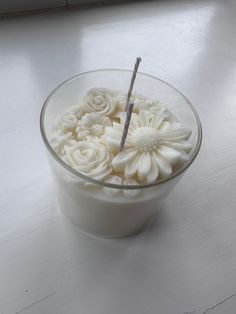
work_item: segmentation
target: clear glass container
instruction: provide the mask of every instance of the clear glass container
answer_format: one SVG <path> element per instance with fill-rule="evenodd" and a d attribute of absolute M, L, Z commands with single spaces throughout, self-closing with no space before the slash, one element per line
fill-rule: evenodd
<path fill-rule="evenodd" d="M 55 89 L 47 99 L 43 106 L 40 119 L 41 134 L 47 149 L 50 164 L 56 187 L 57 196 L 61 210 L 70 220 L 86 232 L 103 237 L 122 237 L 134 234 L 143 229 L 155 215 L 163 200 L 172 190 L 176 184 L 195 159 L 200 149 L 202 137 L 201 123 L 195 110 L 187 98 L 176 89 L 158 78 L 139 72 L 136 78 L 134 89 L 139 94 L 160 100 L 175 116 L 183 126 L 193 131 L 189 140 L 192 144 L 192 149 L 190 153 L 190 160 L 166 179 L 149 184 L 137 186 L 117 185 L 97 181 L 78 172 L 60 159 L 51 146 L 49 140 L 56 117 L 67 108 L 78 103 L 88 90 L 95 87 L 109 88 L 115 90 L 127 91 L 133 71 L 114 69 L 105 69 L 83 73 L 67 80 Z"/>

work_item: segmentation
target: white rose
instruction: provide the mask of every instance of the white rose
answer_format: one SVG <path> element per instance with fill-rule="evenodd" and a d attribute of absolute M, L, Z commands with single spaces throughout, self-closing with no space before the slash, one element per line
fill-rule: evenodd
<path fill-rule="evenodd" d="M 80 141 L 68 149 L 65 157 L 65 161 L 73 168 L 78 171 L 94 179 L 98 180 L 102 180 L 112 172 L 111 161 L 111 156 L 104 145 L 98 142 L 94 142 Z"/>
<path fill-rule="evenodd" d="M 106 116 L 111 116 L 114 112 L 116 108 L 116 100 L 113 96 L 111 91 L 107 89 L 103 88 L 92 88 L 87 94 L 84 99 L 83 102 L 83 107 L 84 111 L 89 112 L 95 112 L 101 115 Z"/>

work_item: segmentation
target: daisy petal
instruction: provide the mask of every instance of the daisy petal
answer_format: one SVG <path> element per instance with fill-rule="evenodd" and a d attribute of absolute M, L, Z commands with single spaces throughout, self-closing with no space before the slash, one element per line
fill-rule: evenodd
<path fill-rule="evenodd" d="M 151 167 L 149 173 L 147 177 L 147 183 L 151 183 L 157 180 L 159 172 L 158 170 L 158 166 L 156 162 L 155 161 L 151 155 Z"/>
<path fill-rule="evenodd" d="M 132 113 L 131 119 L 130 122 L 130 128 L 135 129 L 139 127 L 138 120 L 138 115 L 136 113 Z M 124 122 L 125 124 L 125 119 Z"/>
<path fill-rule="evenodd" d="M 167 130 L 161 131 L 161 140 L 165 140 L 169 141 L 178 140 L 188 139 L 189 138 L 191 134 L 191 130 L 183 128 L 177 128 L 179 129 Z"/>
<path fill-rule="evenodd" d="M 112 165 L 114 169 L 114 170 L 118 171 L 122 171 L 127 163 L 134 158 L 137 153 L 137 151 L 133 149 L 129 149 L 118 153 L 114 158 L 112 161 Z"/>
<path fill-rule="evenodd" d="M 190 143 L 185 140 L 181 140 L 173 142 L 171 141 L 162 141 L 162 144 L 166 146 L 171 147 L 178 150 L 185 151 L 187 153 L 189 153 L 191 151 L 192 147 L 191 143 Z"/>
<path fill-rule="evenodd" d="M 155 153 L 153 153 L 153 157 L 158 166 L 160 176 L 162 179 L 166 178 L 170 176 L 172 172 L 172 168 L 170 163 L 166 160 L 162 158 L 162 157 Z"/>
<path fill-rule="evenodd" d="M 111 130 L 115 130 L 121 132 L 123 131 L 123 125 L 116 122 L 113 122 L 113 126 L 108 128 L 106 128 L 110 131 Z"/>
<path fill-rule="evenodd" d="M 185 162 L 189 161 L 190 157 L 187 153 L 183 152 L 181 152 L 181 156 L 179 162 L 182 164 L 187 163 Z"/>
<path fill-rule="evenodd" d="M 129 161 L 125 166 L 124 174 L 126 178 L 132 178 L 134 176 L 136 172 L 138 167 L 138 163 L 140 154 L 137 154 L 137 156 Z"/>
<path fill-rule="evenodd" d="M 164 122 L 160 125 L 159 130 L 162 135 L 163 132 L 163 135 L 166 130 L 169 130 L 170 126 L 170 122 L 168 121 L 162 121 Z"/>
<path fill-rule="evenodd" d="M 160 115 L 156 114 L 152 119 L 151 121 L 150 126 L 156 129 L 158 129 L 161 125 L 165 119 L 167 117 L 165 113 L 161 113 Z"/>
<path fill-rule="evenodd" d="M 102 138 L 104 142 L 108 144 L 109 146 L 110 147 L 115 149 L 119 148 L 120 144 L 120 139 L 117 139 L 104 135 Z"/>
<path fill-rule="evenodd" d="M 150 171 L 151 165 L 151 161 L 150 154 L 146 152 L 143 152 L 140 156 L 139 160 L 138 161 L 138 176 L 141 181 L 143 181 L 147 176 Z"/>
<path fill-rule="evenodd" d="M 170 163 L 174 165 L 175 164 L 180 160 L 182 153 L 172 148 L 165 146 L 160 146 L 158 150 L 158 152 L 162 158 L 167 159 Z"/>
<path fill-rule="evenodd" d="M 144 110 L 140 110 L 139 117 L 138 116 L 139 126 L 141 127 L 145 127 L 149 126 L 150 122 L 150 119 L 153 115 L 149 112 Z"/>
<path fill-rule="evenodd" d="M 116 139 L 119 139 L 120 141 L 122 134 L 123 131 L 119 132 L 118 131 L 114 129 L 109 129 L 111 130 L 105 130 L 105 135 L 109 136 L 108 137 L 110 136 Z"/>

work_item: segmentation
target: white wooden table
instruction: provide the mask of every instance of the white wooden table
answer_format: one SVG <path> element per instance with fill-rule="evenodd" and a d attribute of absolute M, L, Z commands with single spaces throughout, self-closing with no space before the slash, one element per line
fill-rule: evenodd
<path fill-rule="evenodd" d="M 0 179 L 0 314 L 160 314 L 236 314 L 236 50 L 236 5 L 234 0 L 178 1 L 166 0 L 90 8 L 80 10 L 58 11 L 8 19 L 0 20 Z M 169 197 L 152 226 L 138 236 L 120 240 L 106 240 L 94 238 L 84 234 L 65 220 L 57 208 L 52 181 L 39 131 L 39 113 L 45 98 L 60 82 L 77 73 L 98 68 L 111 67 L 132 68 L 137 54 L 143 58 L 140 70 L 162 78 L 178 88 L 193 102 L 202 120 L 204 139 L 200 155 Z"/>

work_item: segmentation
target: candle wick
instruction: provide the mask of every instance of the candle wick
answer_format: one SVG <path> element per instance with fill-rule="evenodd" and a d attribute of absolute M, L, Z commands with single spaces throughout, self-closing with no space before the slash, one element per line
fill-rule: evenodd
<path fill-rule="evenodd" d="M 123 151 L 125 143 L 127 136 L 130 123 L 132 113 L 134 105 L 134 103 L 129 103 L 128 107 L 127 112 L 126 118 L 123 131 L 122 137 L 120 145 L 120 152 Z"/>
<path fill-rule="evenodd" d="M 141 57 L 137 57 L 136 60 L 132 76 L 128 92 L 127 97 L 126 106 L 125 111 L 128 111 L 128 107 L 129 105 L 130 99 L 132 92 L 134 84 L 134 83 L 138 69 L 139 65 L 141 61 Z"/>

